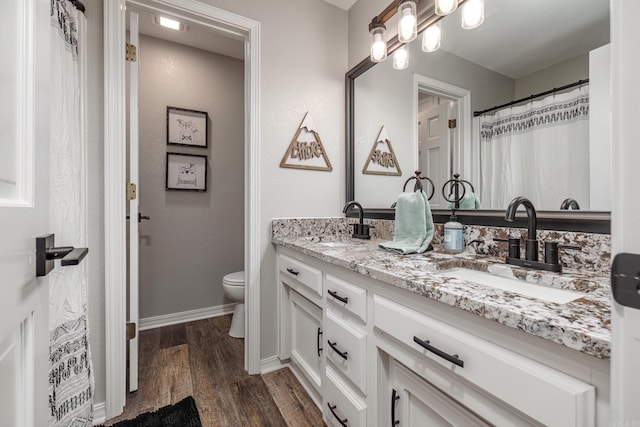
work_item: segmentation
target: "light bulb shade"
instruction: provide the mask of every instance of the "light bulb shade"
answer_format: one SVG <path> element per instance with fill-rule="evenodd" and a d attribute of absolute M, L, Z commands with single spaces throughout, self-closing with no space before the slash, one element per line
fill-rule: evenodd
<path fill-rule="evenodd" d="M 457 9 L 458 5 L 458 0 L 435 0 L 435 14 L 442 16 L 447 15 L 453 12 Z"/>
<path fill-rule="evenodd" d="M 402 70 L 407 68 L 409 64 L 409 60 L 408 53 L 405 46 L 403 45 L 394 52 L 393 59 L 393 68 L 397 70 Z"/>
<path fill-rule="evenodd" d="M 398 11 L 400 18 L 398 25 L 398 40 L 403 43 L 411 42 L 417 38 L 417 21 L 416 2 L 409 0 L 405 0 L 398 5 Z"/>
<path fill-rule="evenodd" d="M 440 48 L 441 42 L 441 27 L 440 22 L 436 22 L 430 26 L 423 32 L 422 39 L 422 50 L 425 52 L 432 52 L 436 51 Z"/>
<path fill-rule="evenodd" d="M 461 24 L 463 29 L 472 29 L 477 27 L 481 25 L 484 21 L 484 0 L 467 0 L 462 7 L 462 20 Z"/>
<path fill-rule="evenodd" d="M 370 57 L 373 62 L 380 62 L 384 61 L 387 57 L 387 44 L 385 40 L 385 26 L 381 24 L 377 24 L 371 28 L 370 33 Z"/>

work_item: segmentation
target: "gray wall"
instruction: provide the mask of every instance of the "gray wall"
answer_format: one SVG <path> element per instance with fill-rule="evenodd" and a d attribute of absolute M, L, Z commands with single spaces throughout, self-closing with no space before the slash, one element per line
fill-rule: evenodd
<path fill-rule="evenodd" d="M 560 87 L 579 80 L 589 78 L 589 53 L 585 53 L 555 65 L 516 80 L 515 83 L 515 94 L 514 99 L 518 99 L 549 90 L 555 87 Z"/>
<path fill-rule="evenodd" d="M 147 36 L 140 36 L 140 79 L 139 108 L 140 130 L 140 211 L 152 219 L 140 224 L 140 318 L 144 318 L 221 305 L 224 301 L 222 279 L 225 274 L 243 269 L 244 251 L 244 100 L 243 61 Z M 166 106 L 173 106 L 209 112 L 209 149 L 167 145 L 166 140 Z M 206 192 L 177 191 L 165 191 L 166 152 L 172 152 L 208 155 L 208 180 Z"/>

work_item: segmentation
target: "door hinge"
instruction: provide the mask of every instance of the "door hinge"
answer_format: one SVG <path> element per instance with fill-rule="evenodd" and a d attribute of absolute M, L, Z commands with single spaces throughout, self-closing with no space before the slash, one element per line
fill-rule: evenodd
<path fill-rule="evenodd" d="M 448 121 L 448 127 L 449 129 L 453 129 L 456 128 L 457 124 L 457 120 L 455 119 L 451 119 L 449 120 Z"/>
<path fill-rule="evenodd" d="M 136 338 L 137 329 L 136 324 L 136 323 L 127 322 L 126 327 L 126 339 L 129 340 Z"/>
<path fill-rule="evenodd" d="M 137 196 L 137 188 L 135 183 L 128 183 L 127 186 L 127 200 L 135 200 Z"/>
<path fill-rule="evenodd" d="M 128 43 L 126 45 L 126 60 L 129 61 L 135 62 L 137 59 L 137 50 L 136 46 Z"/>

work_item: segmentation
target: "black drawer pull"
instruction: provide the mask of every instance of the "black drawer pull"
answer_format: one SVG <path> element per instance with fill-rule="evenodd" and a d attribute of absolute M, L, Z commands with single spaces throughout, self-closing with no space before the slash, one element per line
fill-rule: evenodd
<path fill-rule="evenodd" d="M 424 341 L 414 336 L 413 341 L 421 346 L 427 350 L 433 353 L 442 358 L 443 358 L 452 363 L 463 368 L 464 364 L 463 360 L 459 359 L 458 355 L 454 354 L 455 355 L 450 355 L 430 345 L 428 340 Z"/>
<path fill-rule="evenodd" d="M 336 405 L 333 405 L 333 406 L 328 402 L 327 404 L 330 410 L 333 415 L 343 427 L 347 427 L 348 418 L 347 420 L 347 418 L 343 419 L 342 419 L 335 413 Z"/>
<path fill-rule="evenodd" d="M 317 330 L 317 354 L 319 358 L 323 349 L 320 347 L 321 339 L 322 338 L 320 338 L 323 333 L 320 327 L 318 327 Z"/>
<path fill-rule="evenodd" d="M 288 272 L 293 275 L 297 276 L 299 273 L 299 271 L 297 271 L 291 268 L 286 268 L 287 272 Z"/>
<path fill-rule="evenodd" d="M 348 352 L 341 352 L 336 346 L 336 342 L 333 342 L 333 343 L 329 340 L 327 341 L 331 348 L 341 357 L 345 360 L 349 359 L 348 358 Z"/>
<path fill-rule="evenodd" d="M 400 421 L 396 419 L 396 401 L 400 399 L 400 397 L 395 389 L 392 389 L 391 408 L 391 412 L 392 422 L 391 426 L 394 427 L 400 423 Z"/>
<path fill-rule="evenodd" d="M 346 304 L 347 302 L 348 304 L 348 297 L 341 297 L 341 296 L 337 294 L 337 292 L 330 290 L 328 290 L 328 293 L 334 298 Z"/>

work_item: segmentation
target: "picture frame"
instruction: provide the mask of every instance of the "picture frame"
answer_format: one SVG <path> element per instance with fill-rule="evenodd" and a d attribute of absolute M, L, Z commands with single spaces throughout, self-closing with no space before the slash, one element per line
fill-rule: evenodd
<path fill-rule="evenodd" d="M 166 161 L 166 190 L 198 191 L 203 192 L 207 191 L 208 159 L 207 155 L 201 155 L 167 152 Z"/>
<path fill-rule="evenodd" d="M 187 109 L 177 107 L 167 106 L 167 144 L 205 148 L 208 148 L 209 131 L 208 133 L 209 117 L 207 112 Z"/>

